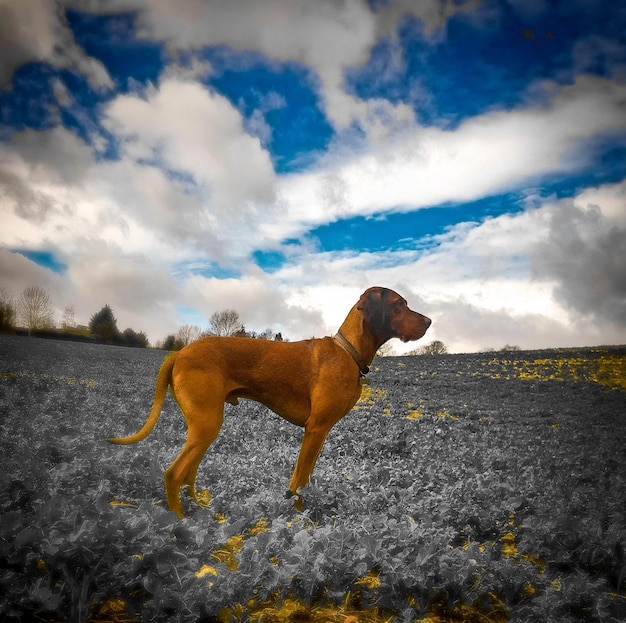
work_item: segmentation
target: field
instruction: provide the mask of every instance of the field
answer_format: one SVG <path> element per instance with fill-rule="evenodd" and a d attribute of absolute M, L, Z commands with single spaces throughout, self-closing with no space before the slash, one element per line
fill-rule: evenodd
<path fill-rule="evenodd" d="M 155 378 L 165 352 L 0 335 L 0 619 L 12 621 L 230 621 L 378 623 L 384 621 L 528 622 L 619 621 L 626 620 L 626 349 L 596 349 L 431 356 L 377 359 L 360 403 L 330 433 L 310 485 L 305 490 L 306 509 L 300 514 L 284 496 L 299 447 L 301 431 L 252 401 L 227 407 L 223 431 L 201 465 L 198 484 L 211 490 L 203 507 L 188 502 L 188 518 L 180 521 L 164 506 L 162 474 L 185 442 L 184 420 L 170 396 L 154 435 L 136 446 L 111 446 L 104 438 L 137 431 L 150 410 Z"/>

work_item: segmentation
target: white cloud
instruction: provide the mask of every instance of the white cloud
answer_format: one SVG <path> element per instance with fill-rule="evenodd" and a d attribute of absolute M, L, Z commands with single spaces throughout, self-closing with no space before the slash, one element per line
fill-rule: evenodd
<path fill-rule="evenodd" d="M 324 169 L 285 177 L 278 186 L 279 198 L 286 210 L 279 223 L 268 222 L 263 230 L 269 238 L 273 230 L 284 238 L 298 235 L 314 226 L 350 216 L 367 215 L 393 210 L 408 211 L 449 202 L 469 201 L 511 189 L 548 173 L 575 171 L 589 162 L 589 151 L 581 149 L 585 141 L 598 135 L 624 130 L 626 126 L 623 104 L 626 94 L 626 86 L 598 78 L 581 77 L 574 85 L 554 90 L 550 104 L 542 107 L 486 114 L 470 119 L 452 131 L 417 126 L 361 153 L 354 153 L 336 162 L 329 162 Z"/>
<path fill-rule="evenodd" d="M 4 88 L 10 85 L 14 69 L 26 62 L 50 57 L 53 52 L 56 38 L 55 31 L 56 18 L 53 4 L 44 0 L 24 0 L 20 2 L 16 1 L 4 3 L 0 6 L 0 39 L 3 43 L 2 61 L 0 63 L 0 86 Z"/>
<path fill-rule="evenodd" d="M 275 176 L 269 156 L 258 140 L 245 132 L 239 112 L 224 98 L 196 84 L 170 80 L 152 90 L 149 101 L 133 96 L 122 96 L 113 100 L 107 110 L 107 124 L 124 143 L 122 158 L 116 161 L 96 161 L 92 148 L 70 131 L 61 127 L 42 132 L 27 130 L 14 134 L 10 141 L 0 145 L 0 192 L 5 200 L 1 208 L 8 227 L 3 239 L 6 244 L 40 246 L 43 241 L 71 248 L 74 241 L 90 237 L 122 243 L 127 252 L 159 253 L 177 257 L 197 256 L 200 251 L 224 262 L 242 261 L 258 241 L 258 224 L 277 208 L 273 204 Z"/>
<path fill-rule="evenodd" d="M 132 244 L 133 220 L 131 214 L 125 212 L 127 203 L 115 201 L 114 187 L 103 184 L 112 168 L 120 168 L 120 163 L 110 165 L 96 163 L 91 148 L 64 127 L 55 129 L 38 133 L 30 130 L 15 134 L 10 142 L 0 146 L 0 194 L 3 199 L 0 210 L 5 228 L 3 232 L 3 242 L 11 247 L 39 248 L 49 246 L 57 247 L 62 253 L 69 253 L 85 240 L 94 239 L 116 241 Z"/>
<path fill-rule="evenodd" d="M 87 56 L 83 50 L 76 44 L 73 34 L 57 4 L 48 0 L 5 0 L 0 6 L 0 42 L 2 42 L 2 54 L 0 58 L 0 88 L 10 88 L 14 70 L 25 63 L 43 61 L 58 67 L 76 69 L 88 78 L 96 88 L 111 88 L 113 83 L 104 65 L 95 59 Z"/>
<path fill-rule="evenodd" d="M 306 0 L 269 0 L 251 3 L 244 0 L 231 0 L 226 3 L 215 0 L 151 0 L 139 15 L 142 37 L 166 41 L 172 53 L 197 49 L 207 46 L 223 45 L 235 50 L 254 50 L 281 62 L 299 62 L 314 69 L 321 81 L 321 95 L 328 115 L 339 128 L 344 128 L 356 119 L 366 119 L 370 112 L 369 105 L 347 93 L 344 88 L 344 72 L 346 68 L 359 66 L 367 62 L 372 47 L 382 35 L 395 34 L 398 24 L 409 13 L 422 20 L 428 29 L 443 25 L 449 16 L 466 8 L 450 1 L 442 6 L 438 0 L 427 0 L 416 3 L 409 0 L 401 0 L 382 6 L 374 13 L 365 0 L 350 0 L 343 2 L 320 0 L 313 3 Z"/>
<path fill-rule="evenodd" d="M 589 197 L 595 195 L 596 200 L 604 195 L 610 197 L 606 210 L 610 214 L 615 206 L 611 201 L 613 188 L 594 192 L 589 190 L 585 195 L 562 201 L 550 208 L 548 220 L 547 234 L 544 240 L 539 240 L 534 250 L 534 260 L 535 274 L 541 278 L 551 280 L 554 284 L 555 295 L 561 303 L 578 314 L 588 317 L 591 322 L 606 322 L 621 326 L 626 334 L 626 207 L 623 203 L 619 221 L 605 217 L 603 209 L 596 204 L 588 204 Z"/>
<path fill-rule="evenodd" d="M 173 56 L 207 46 L 223 45 L 235 50 L 253 50 L 281 62 L 299 62 L 315 71 L 321 82 L 320 95 L 329 117 L 342 129 L 355 119 L 366 120 L 371 111 L 369 105 L 346 93 L 344 86 L 344 69 L 361 65 L 367 61 L 372 47 L 382 35 L 394 35 L 401 20 L 409 13 L 423 21 L 428 31 L 443 24 L 451 14 L 472 9 L 450 1 L 443 5 L 437 0 L 426 0 L 416 3 L 409 0 L 397 0 L 373 12 L 366 0 L 349 0 L 345 2 L 319 0 L 314 3 L 303 0 L 268 0 L 251 3 L 246 0 L 231 0 L 226 3 L 219 0 L 109 0 L 105 3 L 88 0 L 60 0 L 60 6 L 90 13 L 113 14 L 128 11 L 137 12 L 140 37 L 165 42 Z M 103 63 L 89 56 L 78 46 L 61 10 L 54 4 L 45 0 L 7 0 L 0 9 L 0 39 L 8 42 L 0 64 L 0 86 L 8 86 L 14 69 L 26 62 L 44 60 L 58 67 L 74 67 L 89 78 L 94 87 L 112 88 L 113 83 Z"/>
<path fill-rule="evenodd" d="M 18 253 L 12 253 L 6 249 L 0 247 L 0 284 L 15 300 L 27 286 L 36 286 L 45 289 L 50 295 L 55 305 L 61 306 L 66 292 L 64 282 L 61 276 L 48 269 L 42 267 Z"/>
<path fill-rule="evenodd" d="M 120 330 L 130 327 L 148 332 L 153 340 L 175 330 L 178 318 L 174 307 L 181 297 L 179 288 L 169 272 L 168 265 L 157 258 L 127 253 L 113 243 L 91 240 L 86 242 L 72 254 L 69 267 L 65 277 L 71 286 L 77 313 L 84 322 L 105 304 L 109 304 L 116 314 Z"/>
<path fill-rule="evenodd" d="M 607 220 L 612 223 L 621 226 L 626 225 L 626 180 L 615 184 L 609 184 L 599 187 L 588 188 L 581 192 L 576 198 L 576 204 L 585 209 L 598 209 Z"/>
<path fill-rule="evenodd" d="M 251 236 L 256 237 L 256 224 L 273 208 L 275 176 L 268 152 L 262 148 L 259 140 L 245 132 L 240 114 L 227 99 L 197 84 L 171 79 L 162 82 L 158 89 L 151 89 L 147 99 L 132 95 L 117 97 L 106 110 L 107 126 L 124 140 L 124 150 L 127 157 L 136 162 L 147 160 L 155 162 L 175 173 L 191 178 L 193 184 L 188 190 L 189 197 L 178 196 L 178 201 L 157 209 L 161 212 L 185 212 L 184 203 L 194 205 L 193 214 L 195 222 L 187 224 L 190 230 L 212 234 L 233 245 L 230 251 L 224 250 L 225 255 L 240 257 L 241 239 L 248 242 Z M 160 186 L 177 187 L 176 181 L 159 179 Z M 147 189 L 154 205 L 164 188 L 157 192 Z M 155 172 L 144 172 L 144 178 L 157 176 Z"/>
<path fill-rule="evenodd" d="M 316 69 L 324 85 L 323 91 L 329 112 L 342 126 L 350 121 L 350 111 L 356 103 L 343 89 L 343 71 L 345 67 L 363 64 L 376 36 L 375 18 L 366 2 L 354 1 L 339 3 L 324 0 L 312 3 L 301 0 L 270 0 L 260 3 L 250 3 L 243 0 L 233 0 L 227 3 L 190 0 L 179 2 L 161 0 L 150 3 L 149 8 L 138 16 L 143 27 L 142 34 L 151 39 L 165 40 L 173 51 L 196 49 L 209 45 L 223 45 L 236 50 L 254 50 L 279 61 L 297 61 Z"/>

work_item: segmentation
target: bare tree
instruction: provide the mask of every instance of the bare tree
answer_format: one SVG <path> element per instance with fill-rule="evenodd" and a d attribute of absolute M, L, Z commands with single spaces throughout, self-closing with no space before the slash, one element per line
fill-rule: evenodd
<path fill-rule="evenodd" d="M 227 309 L 213 314 L 209 321 L 209 334 L 217 336 L 231 336 L 243 332 L 244 326 L 237 311 L 232 309 Z"/>
<path fill-rule="evenodd" d="M 388 343 L 383 344 L 377 351 L 376 355 L 382 357 L 394 356 L 395 351 L 393 347 L 390 343 L 386 342 Z"/>
<path fill-rule="evenodd" d="M 447 354 L 448 350 L 444 343 L 438 340 L 432 342 L 413 351 L 408 354 L 413 355 L 428 355 Z"/>
<path fill-rule="evenodd" d="M 76 327 L 75 314 L 74 307 L 70 305 L 65 308 L 62 318 L 61 322 L 62 324 L 62 328 L 65 330 Z"/>
<path fill-rule="evenodd" d="M 51 300 L 48 294 L 43 288 L 36 286 L 30 286 L 23 291 L 17 303 L 17 311 L 19 319 L 22 325 L 28 329 L 29 336 L 32 330 L 46 328 L 53 326 L 53 312 Z"/>
<path fill-rule="evenodd" d="M 198 340 L 202 335 L 202 330 L 199 326 L 195 325 L 186 324 L 180 327 L 175 337 L 178 342 L 184 346 L 189 344 L 194 341 Z"/>
<path fill-rule="evenodd" d="M 4 288 L 0 288 L 0 331 L 12 331 L 15 325 L 15 302 L 12 296 Z"/>

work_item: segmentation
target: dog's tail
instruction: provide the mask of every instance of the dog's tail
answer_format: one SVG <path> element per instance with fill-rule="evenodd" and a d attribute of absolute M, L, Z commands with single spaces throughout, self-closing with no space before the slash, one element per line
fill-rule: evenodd
<path fill-rule="evenodd" d="M 144 440 L 152 431 L 158 422 L 160 415 L 166 396 L 168 388 L 171 383 L 172 371 L 176 357 L 172 355 L 167 358 L 162 365 L 157 378 L 154 401 L 148 418 L 141 429 L 136 433 L 127 437 L 109 438 L 106 440 L 112 443 L 125 445 L 135 443 Z"/>

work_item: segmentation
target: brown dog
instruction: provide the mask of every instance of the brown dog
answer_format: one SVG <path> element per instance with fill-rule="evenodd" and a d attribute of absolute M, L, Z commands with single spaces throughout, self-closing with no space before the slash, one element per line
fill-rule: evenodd
<path fill-rule="evenodd" d="M 431 323 L 430 319 L 408 308 L 406 300 L 392 290 L 375 287 L 367 290 L 351 310 L 334 338 L 313 339 L 292 343 L 233 337 L 209 337 L 193 343 L 166 359 L 158 375 L 154 401 L 149 418 L 138 433 L 128 437 L 108 439 L 112 443 L 131 444 L 145 439 L 157 424 L 169 385 L 187 421 L 188 433 L 186 445 L 164 475 L 168 506 L 180 516 L 184 516 L 180 490 L 187 484 L 192 498 L 196 498 L 196 476 L 202 458 L 219 433 L 223 420 L 224 403 L 238 404 L 238 398 L 255 399 L 292 423 L 304 427 L 302 446 L 288 489 L 297 496 L 296 505 L 300 509 L 303 502 L 297 491 L 308 482 L 327 435 L 334 424 L 346 415 L 360 397 L 362 377 L 366 375 L 378 348 L 393 336 L 406 341 L 421 339 Z"/>

